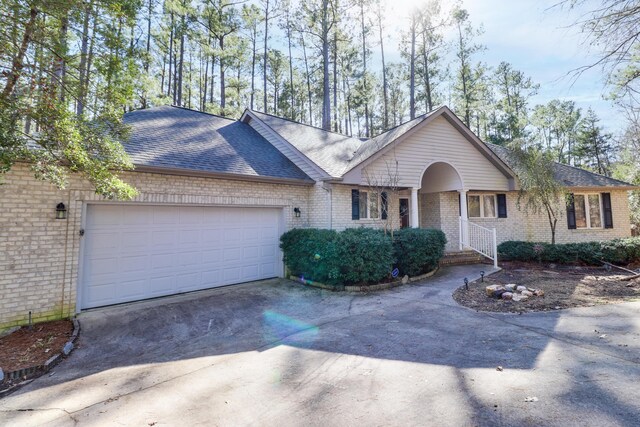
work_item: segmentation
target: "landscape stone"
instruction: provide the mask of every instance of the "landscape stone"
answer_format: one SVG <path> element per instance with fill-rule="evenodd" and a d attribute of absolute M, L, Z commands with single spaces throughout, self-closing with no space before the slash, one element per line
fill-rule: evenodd
<path fill-rule="evenodd" d="M 541 296 L 541 297 L 545 295 L 543 290 L 541 289 L 539 289 L 534 292 L 535 297 L 536 296 Z"/>
<path fill-rule="evenodd" d="M 511 293 L 516 289 L 517 285 L 515 284 L 506 284 L 504 286 L 507 292 L 511 292 Z"/>
<path fill-rule="evenodd" d="M 530 297 L 534 295 L 533 292 L 529 291 L 530 290 L 526 290 L 521 292 L 521 295 L 524 296 Z"/>
<path fill-rule="evenodd" d="M 73 343 L 69 341 L 64 346 L 62 351 L 65 356 L 68 356 L 73 349 L 74 348 L 74 344 Z"/>
<path fill-rule="evenodd" d="M 402 278 L 402 283 L 403 285 L 408 283 L 409 279 L 409 277 L 410 276 L 406 275 Z"/>
<path fill-rule="evenodd" d="M 513 296 L 513 293 L 511 292 L 504 292 L 501 296 L 502 299 L 505 300 L 512 300 Z"/>
<path fill-rule="evenodd" d="M 487 296 L 491 297 L 498 296 L 505 292 L 507 290 L 501 285 L 490 285 L 485 288 L 485 289 Z M 496 293 L 500 292 L 499 293 L 499 294 Z"/>
<path fill-rule="evenodd" d="M 518 292 L 522 292 L 527 290 L 527 287 L 520 285 L 516 287 L 516 289 Z"/>

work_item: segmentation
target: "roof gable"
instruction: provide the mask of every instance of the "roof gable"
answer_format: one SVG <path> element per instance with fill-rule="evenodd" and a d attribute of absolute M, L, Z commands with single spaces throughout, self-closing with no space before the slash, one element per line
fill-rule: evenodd
<path fill-rule="evenodd" d="M 354 154 L 363 144 L 360 139 L 325 130 L 315 127 L 260 112 L 249 110 L 252 115 L 277 134 L 324 171 L 329 178 L 340 178 L 343 174 Z"/>
<path fill-rule="evenodd" d="M 309 177 L 298 167 L 249 126 L 242 122 L 179 107 L 162 106 L 149 109 L 139 110 L 125 114 L 124 122 L 132 127 L 130 138 L 122 144 L 133 162 L 137 166 L 229 174 L 246 176 L 310 181 Z"/>

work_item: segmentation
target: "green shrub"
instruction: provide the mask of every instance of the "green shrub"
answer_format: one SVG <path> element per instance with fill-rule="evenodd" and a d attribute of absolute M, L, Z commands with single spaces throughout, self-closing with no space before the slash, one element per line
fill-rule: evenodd
<path fill-rule="evenodd" d="M 628 264 L 633 262 L 640 261 L 640 237 L 618 239 L 602 242 L 591 242 L 560 244 L 553 245 L 546 243 L 515 241 L 509 241 L 502 243 L 498 246 L 499 259 L 506 261 L 537 261 L 564 264 L 577 264 L 600 265 L 604 261 L 614 264 Z"/>
<path fill-rule="evenodd" d="M 338 236 L 336 252 L 340 273 L 339 279 L 342 284 L 371 283 L 378 282 L 389 276 L 394 263 L 393 248 L 391 240 L 383 231 L 369 228 L 353 228 L 342 231 Z"/>
<path fill-rule="evenodd" d="M 292 229 L 281 236 L 280 240 L 281 242 L 280 246 L 284 255 L 284 261 L 292 275 L 301 276 L 320 282 L 329 283 L 332 276 L 338 275 L 335 259 L 336 242 L 339 234 L 334 230 L 320 229 Z"/>
<path fill-rule="evenodd" d="M 393 250 L 390 238 L 381 231 L 368 228 L 346 229 L 339 233 L 333 230 L 317 229 L 293 229 L 281 235 L 281 242 L 280 246 L 283 251 L 285 262 L 292 275 L 303 276 L 307 279 L 328 284 L 341 284 L 346 285 L 362 283 L 373 283 L 378 282 L 389 276 L 394 262 Z"/>
<path fill-rule="evenodd" d="M 445 235 L 441 230 L 429 229 L 405 228 L 395 232 L 393 244 L 394 254 L 397 261 L 397 265 L 401 275 L 417 276 L 432 270 L 438 265 L 438 262 L 444 253 L 445 246 L 447 241 Z"/>

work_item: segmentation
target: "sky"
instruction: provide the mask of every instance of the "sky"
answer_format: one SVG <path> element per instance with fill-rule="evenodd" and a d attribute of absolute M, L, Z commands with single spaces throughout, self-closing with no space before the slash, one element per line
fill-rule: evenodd
<path fill-rule="evenodd" d="M 475 60 L 485 62 L 494 68 L 502 61 L 508 62 L 540 84 L 540 91 L 531 101 L 531 105 L 542 104 L 556 98 L 575 101 L 578 106 L 585 109 L 592 107 L 601 119 L 601 125 L 610 132 L 617 133 L 622 130 L 623 122 L 612 103 L 603 98 L 609 93 L 603 82 L 602 69 L 591 69 L 575 79 L 570 76 L 571 71 L 594 62 L 596 51 L 585 40 L 578 27 L 571 25 L 581 17 L 578 12 L 552 7 L 560 0 L 464 0 L 461 6 L 469 12 L 471 24 L 476 28 L 482 25 L 484 32 L 477 40 L 488 49 L 476 55 Z M 387 0 L 387 24 L 392 35 L 408 27 L 408 11 L 421 1 L 401 0 Z M 443 9 L 450 9 L 456 2 L 448 0 L 442 0 Z M 397 51 L 390 53 L 389 61 L 398 61 L 399 57 Z M 397 46 L 397 40 L 390 40 L 390 46 Z"/>

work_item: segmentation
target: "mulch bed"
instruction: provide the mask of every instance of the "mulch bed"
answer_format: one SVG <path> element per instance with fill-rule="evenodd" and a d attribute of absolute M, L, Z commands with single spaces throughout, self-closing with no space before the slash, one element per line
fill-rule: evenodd
<path fill-rule="evenodd" d="M 31 329 L 24 327 L 6 336 L 0 338 L 0 367 L 5 373 L 44 364 L 52 355 L 60 352 L 73 333 L 73 322 L 68 320 L 61 320 L 49 322 L 34 324 Z"/>
<path fill-rule="evenodd" d="M 469 291 L 463 286 L 454 291 L 453 298 L 461 305 L 481 311 L 500 312 L 523 312 L 556 310 L 565 308 L 591 306 L 602 304 L 618 303 L 627 301 L 640 300 L 640 280 L 622 281 L 621 279 L 630 275 L 615 270 L 607 271 L 603 268 L 568 266 L 543 265 L 535 263 L 502 263 L 503 270 L 485 278 L 484 283 L 477 281 L 469 284 Z M 488 297 L 485 291 L 486 286 L 494 284 L 503 285 L 513 283 L 531 288 L 544 290 L 544 297 L 531 297 L 524 301 L 509 301 Z"/>

